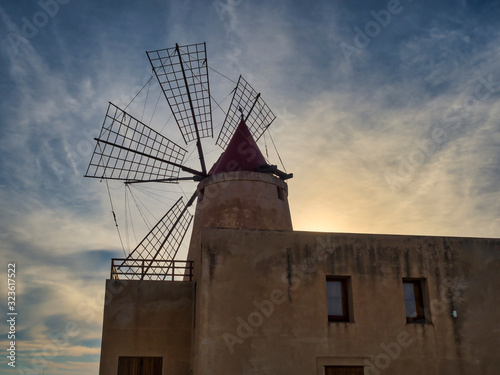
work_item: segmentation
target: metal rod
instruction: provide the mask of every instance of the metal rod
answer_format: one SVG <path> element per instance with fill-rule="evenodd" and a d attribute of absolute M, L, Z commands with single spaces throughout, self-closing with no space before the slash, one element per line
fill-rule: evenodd
<path fill-rule="evenodd" d="M 292 178 L 293 178 L 293 173 L 287 173 L 282 171 L 278 169 L 276 165 L 272 165 L 266 164 L 255 169 L 255 171 L 259 172 L 268 173 L 272 173 L 278 176 L 280 179 L 285 180 Z"/>
<path fill-rule="evenodd" d="M 200 172 L 195 170 L 170 161 L 159 158 L 133 149 L 106 141 L 98 138 L 93 138 L 98 142 L 102 142 L 105 144 L 111 145 L 127 151 L 131 151 L 131 152 L 157 160 L 177 167 L 181 169 L 186 172 L 191 173 L 198 176 L 202 176 L 202 177 L 206 176 L 206 173 Z"/>
<path fill-rule="evenodd" d="M 179 46 L 176 42 L 176 51 L 178 55 L 181 68 L 188 98 L 190 105 L 191 113 L 193 118 L 197 140 L 196 144 L 202 169 L 203 174 L 206 175 L 206 167 L 202 148 L 200 136 L 198 126 L 190 92 L 185 71 L 179 49 Z"/>
<path fill-rule="evenodd" d="M 258 93 L 255 100 L 246 117 L 247 120 L 248 118 L 249 117 L 257 102 L 260 97 L 260 95 L 262 94 Z"/>
<path fill-rule="evenodd" d="M 164 179 L 146 180 L 128 180 L 124 183 L 127 184 L 145 183 L 148 182 L 171 182 L 180 181 L 195 180 L 195 179 L 194 175 L 193 177 L 181 177 Z"/>
<path fill-rule="evenodd" d="M 169 266 L 165 266 L 159 265 L 158 267 L 163 273 L 163 269 L 168 269 L 172 271 L 165 276 L 172 277 L 174 281 L 177 276 L 175 272 L 184 271 L 184 274 L 179 276 L 188 277 L 190 282 L 192 280 L 193 272 L 193 261 L 189 260 L 181 261 L 183 260 L 160 260 L 159 263 L 169 263 Z M 111 262 L 113 266 L 116 260 L 117 263 L 121 261 L 123 266 L 129 268 L 128 273 L 120 270 L 115 271 L 115 275 L 114 279 L 118 279 L 118 275 L 128 275 L 132 277 L 140 276 L 142 271 L 145 264 L 150 259 L 139 259 L 133 260 L 134 265 L 127 265 L 128 258 L 112 258 Z M 137 271 L 131 271 L 132 267 L 140 269 Z"/>

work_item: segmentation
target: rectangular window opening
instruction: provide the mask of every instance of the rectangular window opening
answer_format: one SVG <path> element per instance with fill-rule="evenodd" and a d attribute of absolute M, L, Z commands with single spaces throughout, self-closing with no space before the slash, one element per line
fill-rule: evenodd
<path fill-rule="evenodd" d="M 325 366 L 325 375 L 363 375 L 364 373 L 364 367 L 362 366 Z"/>
<path fill-rule="evenodd" d="M 425 323 L 425 312 L 423 300 L 422 280 L 412 280 L 404 279 L 403 282 L 403 287 L 404 297 L 406 316 L 407 323 Z"/>
<path fill-rule="evenodd" d="M 118 359 L 118 375 L 162 375 L 162 357 L 136 357 L 120 356 Z"/>
<path fill-rule="evenodd" d="M 283 201 L 284 200 L 284 196 L 282 188 L 281 189 L 278 185 L 277 188 L 277 190 L 278 198 Z"/>
<path fill-rule="evenodd" d="M 349 322 L 349 311 L 348 288 L 348 277 L 335 277 L 329 276 L 326 281 L 328 314 L 328 320 L 334 322 Z"/>

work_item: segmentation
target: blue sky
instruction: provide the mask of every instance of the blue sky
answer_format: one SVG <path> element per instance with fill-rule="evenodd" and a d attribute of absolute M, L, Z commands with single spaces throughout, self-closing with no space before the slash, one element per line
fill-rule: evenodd
<path fill-rule="evenodd" d="M 278 117 L 270 130 L 286 169 L 296 175 L 289 183 L 289 198 L 295 230 L 485 237 L 500 237 L 500 8 L 495 1 L 255 1 L 241 0 L 201 1 L 119 1 L 45 0 L 1 3 L 0 10 L 1 73 L 0 132 L 0 235 L 2 267 L 13 261 L 17 263 L 18 299 L 17 364 L 32 374 L 97 374 L 100 343 L 104 280 L 108 277 L 110 258 L 124 255 L 111 216 L 106 186 L 97 180 L 83 178 L 93 147 L 92 139 L 101 127 L 108 101 L 125 108 L 152 74 L 144 51 L 206 41 L 209 66 L 235 81 L 241 73 L 260 93 Z M 151 123 L 152 106 L 160 93 L 153 80 L 146 107 L 144 91 L 129 108 L 132 115 L 143 116 L 146 123 L 182 145 L 180 135 L 163 98 Z M 109 185 L 127 253 L 148 230 L 133 207 L 126 211 L 124 187 L 115 182 Z M 134 192 L 150 209 L 153 224 L 183 192 L 188 196 L 195 186 L 183 183 L 179 186 L 150 186 Z M 210 70 L 210 82 L 214 99 L 227 109 L 233 82 Z M 212 139 L 204 141 L 209 166 L 220 152 Z M 269 151 L 269 161 L 281 164 L 268 137 L 259 146 Z M 216 135 L 224 113 L 213 105 Z M 1 373 L 15 373 L 1 358 Z M 152 200 L 152 194 L 161 195 L 162 205 Z M 134 218 L 134 227 L 124 217 Z"/>

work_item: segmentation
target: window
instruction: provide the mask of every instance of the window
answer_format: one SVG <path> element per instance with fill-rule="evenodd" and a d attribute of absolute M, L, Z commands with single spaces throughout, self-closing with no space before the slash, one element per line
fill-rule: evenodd
<path fill-rule="evenodd" d="M 422 288 L 422 284 L 421 280 L 403 280 L 403 288 L 405 305 L 406 315 L 406 319 L 408 323 L 425 323 L 424 309 Z"/>
<path fill-rule="evenodd" d="M 325 366 L 325 375 L 363 375 L 364 373 L 364 367 L 362 366 Z"/>
<path fill-rule="evenodd" d="M 119 357 L 118 364 L 118 375 L 162 375 L 162 357 Z"/>
<path fill-rule="evenodd" d="M 277 187 L 277 191 L 278 197 L 280 200 L 284 200 L 284 194 L 282 189 L 278 186 Z"/>
<path fill-rule="evenodd" d="M 349 321 L 348 293 L 347 292 L 348 282 L 348 278 L 332 277 L 327 277 L 327 295 L 328 317 L 328 321 L 341 321 L 345 322 Z"/>

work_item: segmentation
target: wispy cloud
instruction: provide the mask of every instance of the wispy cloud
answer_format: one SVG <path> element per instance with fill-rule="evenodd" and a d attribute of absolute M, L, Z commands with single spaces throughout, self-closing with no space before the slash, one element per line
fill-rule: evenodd
<path fill-rule="evenodd" d="M 401 1 L 402 10 L 348 61 L 339 45 L 344 42 L 353 45 L 358 27 L 362 32 L 388 6 L 388 2 L 367 3 L 362 1 L 301 3 L 228 0 L 200 3 L 187 0 L 156 4 L 122 3 L 118 6 L 70 1 L 32 38 L 23 37 L 22 18 L 32 19 L 40 4 L 7 4 L 0 8 L 3 76 L 0 129 L 0 207 L 3 214 L 0 225 L 1 260 L 18 262 L 20 281 L 19 297 L 24 321 L 19 333 L 23 344 L 23 365 L 30 367 L 32 359 L 71 321 L 81 330 L 56 355 L 47 357 L 45 367 L 53 373 L 96 373 L 101 322 L 103 281 L 108 275 L 109 258 L 123 254 L 109 208 L 106 185 L 83 177 L 109 100 L 124 108 L 152 74 L 144 51 L 206 40 L 210 65 L 234 80 L 242 73 L 280 117 L 271 128 L 280 155 L 295 178 L 289 181 L 292 213 L 295 229 L 359 232 L 498 237 L 500 204 L 497 196 L 500 178 L 499 115 L 500 81 L 498 7 L 493 2 L 465 3 Z M 151 125 L 175 141 L 181 140 L 162 95 L 154 80 L 148 91 L 145 123 L 149 120 L 157 99 L 161 100 Z M 134 188 L 151 208 L 151 216 L 159 215 L 182 191 L 177 187 Z M 222 102 L 235 84 L 210 70 L 213 98 Z M 114 206 L 123 233 L 126 226 L 124 216 L 141 216 L 120 203 Z M 132 248 L 148 228 L 138 225 L 124 242 Z M 128 108 L 136 116 L 143 114 L 144 94 Z M 205 146 L 211 163 L 221 151 L 207 140 Z M 114 199 L 123 199 L 123 189 L 112 183 L 109 190 Z M 12 32 L 22 36 L 14 51 L 7 37 Z M 215 127 L 225 114 L 214 104 Z M 280 163 L 267 138 L 271 162 Z"/>

